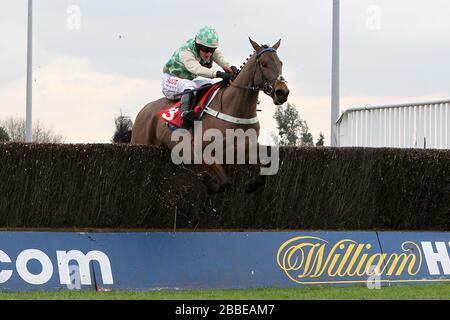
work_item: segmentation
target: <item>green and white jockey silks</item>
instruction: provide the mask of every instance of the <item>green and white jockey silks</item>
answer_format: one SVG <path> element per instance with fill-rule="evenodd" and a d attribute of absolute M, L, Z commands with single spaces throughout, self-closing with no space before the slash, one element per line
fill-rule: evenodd
<path fill-rule="evenodd" d="M 212 48 L 218 48 L 219 46 L 219 38 L 217 33 L 215 29 L 210 27 L 202 27 L 197 33 L 196 37 L 195 42 L 201 45 L 206 46 Z"/>
<path fill-rule="evenodd" d="M 173 53 L 172 57 L 165 65 L 163 69 L 164 73 L 183 79 L 192 80 L 199 76 L 212 79 L 216 77 L 216 72 L 209 67 L 205 67 L 208 63 L 211 67 L 211 61 L 203 61 L 196 49 L 195 43 L 195 39 L 189 39 L 183 46 Z M 216 49 L 211 60 L 216 63 L 221 67 L 231 67 L 224 57 L 220 49 Z"/>
<path fill-rule="evenodd" d="M 211 57 L 211 61 L 203 61 L 196 48 L 196 39 L 189 39 L 183 46 L 173 53 L 172 57 L 166 64 L 163 69 L 162 84 L 162 93 L 169 99 L 175 99 L 175 95 L 190 89 L 195 89 L 205 84 L 213 82 L 211 79 L 216 78 L 216 71 L 211 69 L 213 61 L 221 67 L 230 67 L 230 63 L 227 62 L 220 49 L 216 49 Z M 213 33 L 207 28 L 201 28 L 196 37 L 197 43 L 211 47 L 219 44 L 218 41 L 217 33 Z M 195 79 L 198 77 L 209 78 L 207 79 Z"/>

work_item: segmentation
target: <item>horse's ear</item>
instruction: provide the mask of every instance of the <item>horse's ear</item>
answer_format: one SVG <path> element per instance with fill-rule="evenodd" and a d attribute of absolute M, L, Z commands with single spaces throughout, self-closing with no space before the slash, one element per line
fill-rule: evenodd
<path fill-rule="evenodd" d="M 252 46 L 256 52 L 260 52 L 262 49 L 262 48 L 259 44 L 254 41 L 249 37 L 249 40 Z"/>
<path fill-rule="evenodd" d="M 281 43 L 281 38 L 277 43 L 272 46 L 272 49 L 273 47 L 276 51 L 278 49 Z"/>

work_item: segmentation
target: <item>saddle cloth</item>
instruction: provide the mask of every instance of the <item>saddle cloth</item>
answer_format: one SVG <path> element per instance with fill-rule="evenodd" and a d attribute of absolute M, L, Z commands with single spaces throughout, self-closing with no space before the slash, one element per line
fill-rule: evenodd
<path fill-rule="evenodd" d="M 174 104 L 168 109 L 160 110 L 159 115 L 164 121 L 173 126 L 179 128 L 181 127 L 183 120 L 181 116 L 180 108 L 181 102 L 179 101 Z M 201 119 L 202 113 L 204 109 L 209 103 L 212 97 L 216 91 L 220 89 L 221 85 L 221 82 L 217 82 L 202 95 L 200 99 L 195 99 L 198 101 L 195 105 L 194 109 L 197 119 Z"/>

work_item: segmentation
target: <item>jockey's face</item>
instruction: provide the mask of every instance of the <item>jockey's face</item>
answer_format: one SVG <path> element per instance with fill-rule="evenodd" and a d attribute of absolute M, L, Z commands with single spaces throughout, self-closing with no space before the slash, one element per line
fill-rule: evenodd
<path fill-rule="evenodd" d="M 216 49 L 212 48 L 206 47 L 199 45 L 199 54 L 202 59 L 207 62 L 210 62 L 211 57 Z"/>
<path fill-rule="evenodd" d="M 211 58 L 212 54 L 211 52 L 205 52 L 201 50 L 200 51 L 200 56 L 204 61 L 209 62 Z"/>

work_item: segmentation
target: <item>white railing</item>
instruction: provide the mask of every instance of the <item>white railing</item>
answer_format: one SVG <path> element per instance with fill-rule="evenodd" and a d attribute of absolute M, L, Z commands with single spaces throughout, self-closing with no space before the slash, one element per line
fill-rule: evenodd
<path fill-rule="evenodd" d="M 347 146 L 364 147 L 387 147 L 410 148 L 445 149 L 450 149 L 450 100 L 395 105 L 375 106 L 347 109 L 336 122 L 336 126 L 338 141 L 338 146 L 343 147 Z"/>

